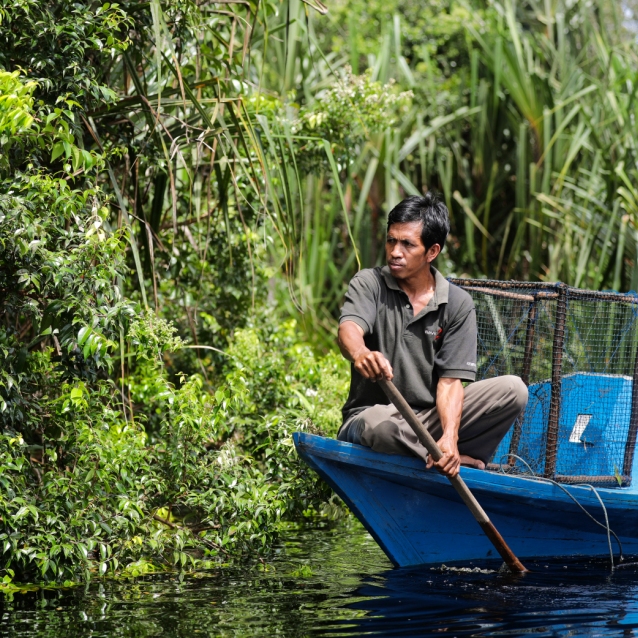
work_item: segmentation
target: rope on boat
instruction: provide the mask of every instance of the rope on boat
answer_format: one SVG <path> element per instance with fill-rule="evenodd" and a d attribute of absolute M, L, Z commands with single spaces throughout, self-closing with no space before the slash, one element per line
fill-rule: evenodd
<path fill-rule="evenodd" d="M 517 455 L 507 453 L 504 457 L 517 459 L 525 465 L 534 480 L 550 483 L 558 487 L 573 500 L 588 517 L 595 523 L 606 530 L 611 564 L 611 572 L 615 569 L 611 537 L 613 535 L 618 545 L 619 551 L 619 562 L 623 562 L 623 553 L 621 541 L 615 532 L 610 528 L 606 506 L 605 505 L 597 490 L 590 484 L 578 484 L 581 486 L 590 488 L 596 496 L 603 510 L 605 520 L 605 524 L 600 522 L 590 514 L 580 502 L 561 484 L 552 479 L 536 475 L 528 463 L 524 459 Z M 500 472 L 506 474 L 503 470 L 503 465 L 501 464 Z"/>
<path fill-rule="evenodd" d="M 592 490 L 600 503 L 604 513 L 606 526 L 608 544 L 610 553 L 611 571 L 614 571 L 614 560 L 612 548 L 610 535 L 612 532 L 609 525 L 608 516 L 606 508 L 603 501 L 598 492 L 592 485 L 588 484 L 583 484 Z M 622 548 L 620 541 L 615 533 L 613 533 L 619 545 L 619 562 L 623 560 L 622 552 Z M 603 525 L 596 521 L 599 525 Z M 580 507 L 584 510 L 584 507 Z"/>

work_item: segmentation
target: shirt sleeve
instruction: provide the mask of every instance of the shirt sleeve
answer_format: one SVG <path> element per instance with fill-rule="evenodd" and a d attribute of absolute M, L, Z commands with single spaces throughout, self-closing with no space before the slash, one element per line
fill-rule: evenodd
<path fill-rule="evenodd" d="M 377 304 L 379 293 L 379 286 L 378 282 L 371 271 L 367 270 L 363 270 L 356 274 L 350 282 L 345 298 L 344 304 L 341 310 L 339 324 L 349 321 L 353 321 L 363 329 L 365 335 L 372 334 L 376 320 L 377 312 Z"/>
<path fill-rule="evenodd" d="M 435 354 L 434 366 L 439 378 L 456 378 L 467 381 L 474 381 L 476 377 L 477 338 L 476 314 L 473 305 L 469 310 L 465 310 L 457 315 L 445 329 L 440 350 Z"/>

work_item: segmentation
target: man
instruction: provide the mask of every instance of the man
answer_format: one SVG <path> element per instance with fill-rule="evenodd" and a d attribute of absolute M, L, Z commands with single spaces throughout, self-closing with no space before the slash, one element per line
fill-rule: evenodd
<path fill-rule="evenodd" d="M 475 381 L 477 335 L 475 310 L 470 294 L 450 283 L 431 265 L 442 249 L 449 230 L 448 208 L 435 196 L 429 193 L 424 197 L 409 197 L 395 207 L 388 216 L 386 248 L 387 267 L 362 270 L 351 280 L 341 314 L 338 337 L 341 352 L 352 364 L 350 393 L 343 409 L 343 423 L 338 434 L 338 440 L 365 445 L 379 452 L 419 456 L 448 477 L 457 475 L 462 464 L 483 469 L 507 431 L 527 402 L 527 387 L 517 376 L 503 376 L 472 383 L 464 389 L 462 381 Z M 444 456 L 435 464 L 408 424 L 388 400 L 376 381 L 384 377 L 392 380 L 438 443 Z"/>

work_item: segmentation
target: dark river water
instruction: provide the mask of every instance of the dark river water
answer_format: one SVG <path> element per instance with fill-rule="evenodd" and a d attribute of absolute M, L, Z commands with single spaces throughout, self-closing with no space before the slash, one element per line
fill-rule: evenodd
<path fill-rule="evenodd" d="M 527 564 L 534 572 L 522 576 L 494 573 L 471 573 L 428 568 L 394 569 L 374 542 L 358 524 L 350 523 L 289 533 L 267 568 L 226 568 L 185 576 L 148 576 L 128 581 L 104 581 L 69 590 L 27 592 L 1 602 L 0 637 L 77 637 L 119 636 L 132 638 L 210 636 L 303 636 L 308 635 L 351 636 L 368 635 L 397 636 L 638 636 L 638 567 L 610 572 L 608 561 L 546 561 Z M 498 568 L 498 563 L 482 567 Z"/>

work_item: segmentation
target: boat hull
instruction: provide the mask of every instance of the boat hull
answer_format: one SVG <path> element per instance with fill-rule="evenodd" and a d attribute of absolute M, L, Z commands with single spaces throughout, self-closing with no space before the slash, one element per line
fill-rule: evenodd
<path fill-rule="evenodd" d="M 426 470 L 421 459 L 376 453 L 368 448 L 304 433 L 295 433 L 294 440 L 298 453 L 341 497 L 396 566 L 458 562 L 499 558 L 494 548 L 448 481 L 435 470 Z M 515 554 L 521 559 L 562 556 L 609 556 L 609 546 L 606 529 L 595 524 L 564 491 L 570 492 L 597 521 L 604 523 L 605 515 L 596 495 L 589 487 L 567 485 L 560 487 L 530 478 L 462 468 L 463 478 Z M 606 507 L 610 527 L 621 538 L 624 554 L 638 554 L 638 494 L 631 488 L 596 488 Z M 618 556 L 618 547 L 612 536 L 613 551 Z"/>

